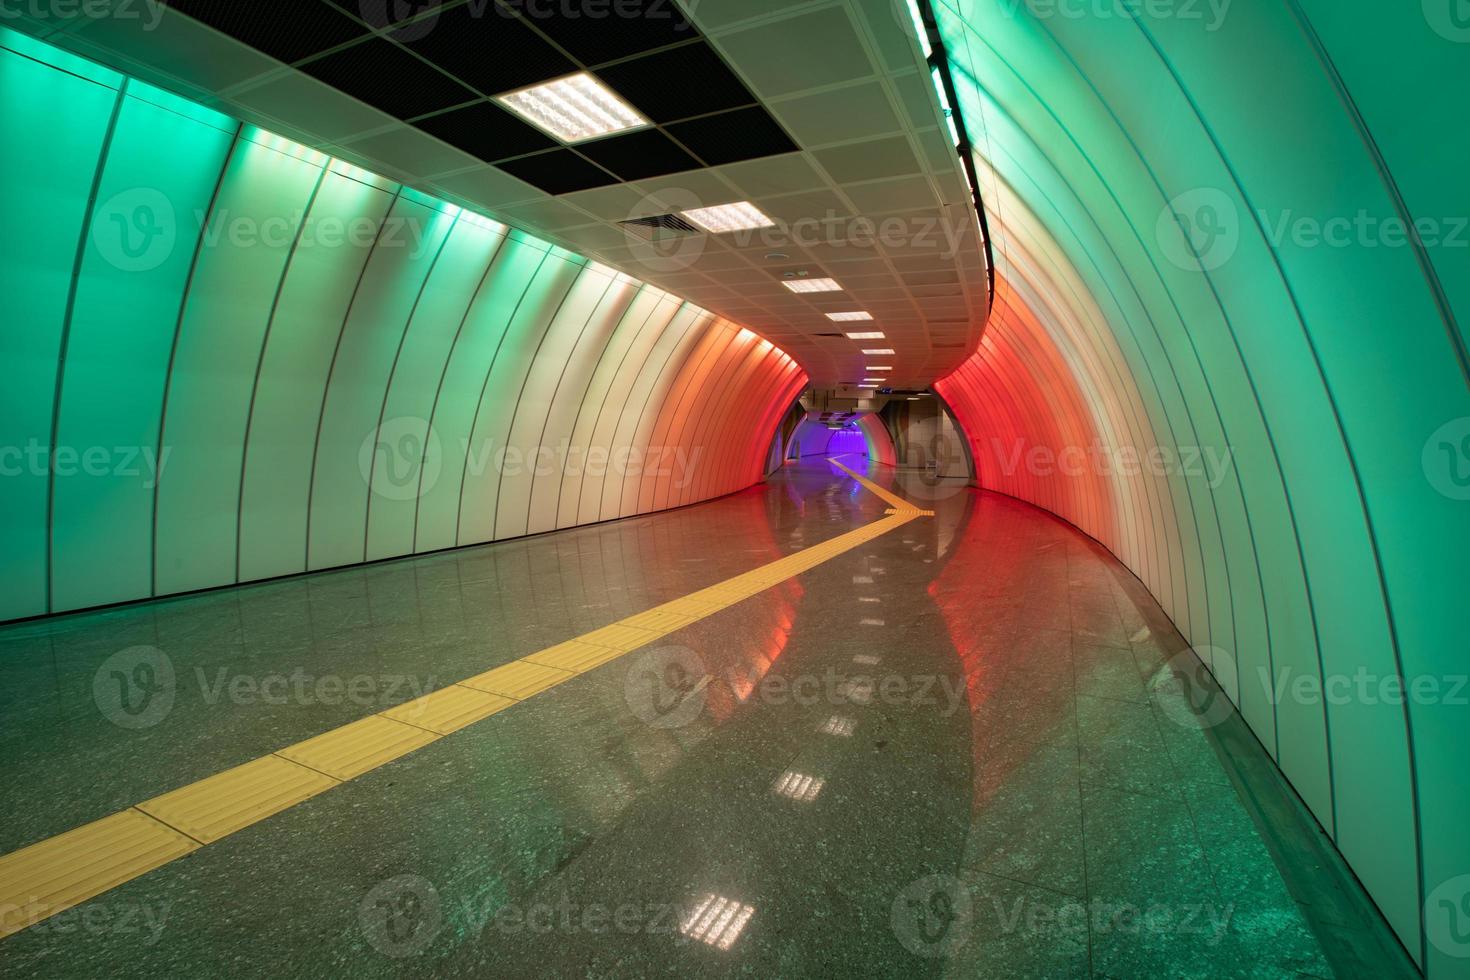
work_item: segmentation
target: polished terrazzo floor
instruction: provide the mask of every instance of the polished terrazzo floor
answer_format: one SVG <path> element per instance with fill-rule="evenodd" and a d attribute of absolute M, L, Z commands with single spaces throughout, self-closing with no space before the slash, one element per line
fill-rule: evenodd
<path fill-rule="evenodd" d="M 0 971 L 9 976 L 793 976 L 1408 976 L 1400 950 L 1238 718 L 1212 709 L 1179 638 L 1133 577 L 1070 527 L 1019 502 L 868 465 L 870 477 L 934 512 L 667 637 L 1 941 Z M 6 775 L 2 854 L 881 519 L 888 505 L 821 459 L 787 467 L 760 488 L 685 510 L 478 548 L 0 629 L 0 754 Z M 120 715 L 108 693 L 111 658 L 140 645 L 162 651 L 157 703 Z"/>

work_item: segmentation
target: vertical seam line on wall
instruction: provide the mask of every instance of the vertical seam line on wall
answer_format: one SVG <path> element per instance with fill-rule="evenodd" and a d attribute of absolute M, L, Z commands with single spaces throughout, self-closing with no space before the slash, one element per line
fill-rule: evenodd
<path fill-rule="evenodd" d="M 634 304 L 647 288 L 647 283 L 640 283 L 639 287 L 619 318 L 619 323 L 610 333 L 596 364 L 600 367 L 614 341 L 623 328 L 623 324 Z M 657 301 L 650 308 L 649 314 L 634 332 L 619 362 L 618 367 L 610 377 L 608 386 L 604 391 L 602 406 L 606 401 L 607 395 L 629 352 L 657 307 Z M 584 389 L 573 424 L 574 433 L 586 408 L 587 397 L 598 372 L 594 368 Z M 561 501 L 567 478 L 564 473 L 558 487 L 556 511 L 557 515 L 557 527 L 560 528 Z M 602 405 L 591 421 L 588 453 L 591 449 L 591 439 L 595 437 L 597 421 L 601 413 Z M 577 504 L 580 509 L 581 491 L 585 477 L 586 462 L 584 453 L 584 477 L 577 480 L 578 492 Z"/>
<path fill-rule="evenodd" d="M 466 437 L 467 445 L 456 506 L 455 546 L 460 546 L 464 500 L 464 492 L 470 457 L 475 450 L 473 442 L 486 392 L 500 353 L 515 323 L 526 297 L 535 283 L 550 256 L 548 245 L 533 271 L 528 277 L 514 306 L 507 317 L 494 351 L 487 366 L 481 389 Z"/>
<path fill-rule="evenodd" d="M 506 448 L 509 448 L 520 404 L 547 338 L 553 332 L 570 296 L 575 290 L 578 282 L 587 270 L 589 260 L 585 260 L 561 296 L 540 334 L 535 349 L 526 365 L 516 399 L 505 432 Z M 495 510 L 490 523 L 491 541 L 499 539 L 499 510 L 503 499 L 504 475 L 504 466 L 496 485 Z M 567 262 L 570 266 L 576 263 L 557 255 L 558 260 Z M 548 259 L 552 257 L 548 251 Z"/>
<path fill-rule="evenodd" d="M 655 342 L 645 354 L 633 384 L 629 388 L 612 435 L 612 442 L 616 442 L 618 432 L 622 427 L 629 406 L 627 398 L 631 396 L 638 380 L 648 368 L 650 357 L 655 353 L 658 344 L 678 322 L 681 314 L 692 305 L 675 297 L 677 304 L 676 309 L 664 326 Z M 674 353 L 692 325 L 692 321 L 671 344 L 670 348 L 651 381 L 630 436 L 630 446 L 637 437 L 648 403 L 651 399 L 652 393 Z M 604 470 L 601 496 L 599 502 L 599 520 L 609 520 L 602 509 L 606 501 L 606 485 L 608 473 L 612 466 Z M 622 517 L 622 503 L 626 493 L 626 476 L 622 480 L 615 517 Z M 616 451 L 616 445 L 610 445 L 610 451 Z"/>
<path fill-rule="evenodd" d="M 504 230 L 500 234 L 499 238 L 487 260 L 485 269 L 468 301 L 446 355 L 431 405 L 428 421 L 428 432 L 432 433 L 445 380 L 464 329 L 472 312 L 495 265 L 510 236 L 509 226 L 502 226 Z M 417 535 L 424 491 L 423 486 L 424 468 L 421 464 L 419 468 L 418 483 L 415 498 L 413 533 L 411 548 L 412 553 L 418 553 Z"/>
<path fill-rule="evenodd" d="M 53 597 L 52 574 L 53 570 L 55 489 L 56 471 L 55 460 L 67 357 L 78 289 L 97 201 L 121 110 L 125 101 L 129 80 L 124 76 L 117 92 L 101 146 L 81 224 L 65 306 L 60 337 L 50 425 L 50 450 L 47 460 L 47 490 L 45 528 L 46 538 L 45 571 L 45 611 L 52 612 Z"/>
<path fill-rule="evenodd" d="M 303 570 L 310 571 L 311 531 L 315 483 L 325 412 L 338 358 L 347 326 L 352 314 L 368 269 L 376 255 L 380 241 L 405 186 L 398 184 L 385 211 L 363 263 L 344 313 L 323 385 L 316 425 L 306 498 L 305 531 L 303 545 Z"/>
<path fill-rule="evenodd" d="M 329 157 L 323 164 L 307 202 L 289 250 L 282 265 L 282 271 L 274 294 L 260 348 L 249 401 L 242 445 L 242 454 L 236 506 L 235 567 L 234 582 L 239 583 L 241 568 L 241 542 L 243 523 L 244 492 L 246 481 L 250 435 L 253 423 L 253 414 L 263 365 L 282 294 L 298 247 L 331 162 Z"/>
<path fill-rule="evenodd" d="M 1295 507 L 1273 431 L 1260 400 L 1254 376 L 1249 367 L 1219 293 L 1209 272 L 1202 271 L 1225 320 L 1254 398 L 1277 473 L 1290 521 L 1313 634 L 1313 643 L 1320 675 L 1325 680 L 1326 674 L 1318 623 L 1318 617 Z M 1140 28 L 1161 62 L 1169 72 L 1244 201 L 1252 201 L 1243 183 L 1191 91 L 1187 89 L 1173 63 L 1165 54 L 1151 33 Z M 1324 702 L 1322 716 L 1329 809 L 1334 837 L 1337 833 L 1337 814 L 1334 763 L 1332 757 L 1330 715 Z M 1305 337 L 1307 333 L 1304 316 L 1274 247 L 1267 247 L 1291 302 L 1295 316 Z M 1273 719 L 1276 729 L 1274 758 L 1280 766 L 1279 715 L 1273 702 Z M 1347 456 L 1351 455 L 1334 402 L 1328 393 Z M 1260 227 L 1259 214 L 1251 208 L 1264 242 L 1270 239 Z M 1326 390 L 1326 379 L 1318 362 L 1318 373 Z M 1315 347 L 1308 338 L 1308 345 L 1315 361 L 1317 357 Z M 1275 677 L 1274 652 L 1271 665 L 1273 682 Z M 1163 187 L 1155 176 L 1155 182 L 1163 193 Z M 1366 514 L 1366 501 L 1362 503 Z"/>
<path fill-rule="evenodd" d="M 373 434 L 373 448 L 370 458 L 367 486 L 367 504 L 364 515 L 363 544 L 363 560 L 367 562 L 370 539 L 371 513 L 373 498 L 373 478 L 375 474 L 378 442 L 398 365 L 420 303 L 437 266 L 438 261 L 455 229 L 463 210 L 455 213 L 427 268 L 405 319 L 404 327 L 399 339 L 385 384 L 378 417 Z M 427 431 L 424 440 L 424 453 L 427 458 Z M 430 208 L 432 214 L 444 214 L 436 209 Z M 419 462 L 420 470 L 423 463 L 422 458 Z M 415 514 L 418 508 L 415 502 Z"/>
<path fill-rule="evenodd" d="M 672 346 L 659 370 L 655 376 L 639 412 L 638 421 L 632 433 L 634 441 L 638 438 L 653 394 L 679 347 L 692 331 L 696 330 L 700 315 L 696 311 L 684 331 Z M 695 339 L 679 364 L 670 383 L 671 389 L 699 346 L 700 337 Z M 624 475 L 619 496 L 618 516 L 623 516 L 627 493 L 628 478 Z M 684 300 L 674 318 L 686 310 L 693 311 L 699 309 L 689 302 Z M 649 432 L 650 438 L 659 418 L 655 416 L 653 428 Z M 641 479 L 640 477 L 638 498 L 641 498 Z M 664 401 L 666 404 L 670 392 L 665 392 Z"/>
<path fill-rule="evenodd" d="M 578 334 L 577 340 L 572 347 L 567 360 L 562 366 L 562 370 L 552 391 L 548 404 L 547 412 L 543 422 L 540 436 L 538 437 L 536 455 L 537 460 L 539 461 L 539 448 L 544 446 L 546 433 L 550 420 L 555 408 L 557 399 L 571 361 L 571 357 L 576 354 L 580 346 L 588 328 L 597 315 L 598 311 L 616 283 L 616 272 L 609 279 L 607 284 L 597 302 L 591 309 L 587 318 Z M 545 337 L 550 334 L 550 325 L 545 336 L 543 334 L 542 344 L 538 346 L 537 353 L 533 357 L 531 364 L 531 368 L 527 371 L 525 380 L 523 380 L 522 391 L 522 395 L 537 360 L 539 359 L 541 347 L 545 341 Z M 529 533 L 529 529 L 532 503 L 528 501 L 526 516 L 526 524 L 524 533 Z M 534 499 L 534 491 L 536 475 L 534 464 L 531 475 L 532 483 L 532 502 Z M 503 493 L 504 477 L 504 473 L 502 473 L 501 490 L 497 495 L 497 509 L 501 498 L 500 494 Z M 584 267 L 578 278 L 580 279 L 582 275 L 586 275 L 590 268 L 590 264 Z M 566 463 L 565 458 L 562 462 L 562 472 L 558 474 L 563 480 L 565 475 L 564 470 Z M 513 414 L 511 425 L 510 431 L 513 432 L 514 426 L 514 416 Z M 572 420 L 572 425 L 575 429 L 576 418 L 575 415 Z M 517 402 L 517 412 L 519 405 L 519 396 Z M 558 489 L 560 486 L 561 480 L 558 480 Z M 611 339 L 611 334 L 609 334 L 609 342 Z M 604 351 L 607 345 L 604 344 Z M 621 321 L 621 314 L 619 318 Z"/>
<path fill-rule="evenodd" d="M 1287 0 L 1300 29 L 1309 42 L 1347 113 L 1402 221 L 1409 228 L 1415 228 L 1406 200 L 1356 102 L 1348 90 L 1344 80 L 1298 0 Z M 1444 291 L 1442 282 L 1419 236 L 1417 233 L 1406 236 L 1440 315 L 1465 383 L 1470 387 L 1470 354 L 1467 350 L 1451 305 Z"/>
<path fill-rule="evenodd" d="M 221 165 L 220 173 L 200 227 L 200 232 L 182 291 L 165 372 L 160 405 L 156 460 L 162 460 L 169 402 L 179 343 L 195 276 L 224 183 L 242 138 L 245 123 L 241 122 L 237 126 L 229 148 Z M 159 501 L 164 468 L 159 461 L 152 496 L 150 513 L 149 596 L 157 596 L 157 554 Z"/>

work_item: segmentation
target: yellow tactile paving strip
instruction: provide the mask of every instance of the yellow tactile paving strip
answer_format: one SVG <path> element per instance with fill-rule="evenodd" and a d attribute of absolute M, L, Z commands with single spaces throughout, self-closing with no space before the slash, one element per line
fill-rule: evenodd
<path fill-rule="evenodd" d="M 27 927 L 424 746 L 582 673 L 591 670 L 819 565 L 931 511 L 921 510 L 835 461 L 836 465 L 893 507 L 884 518 L 745 573 L 421 697 L 161 795 L 136 806 L 0 857 L 0 939 Z"/>
<path fill-rule="evenodd" d="M 201 780 L 137 805 L 137 809 L 203 844 L 211 843 L 335 786 L 340 781 L 274 755 L 269 755 Z"/>
<path fill-rule="evenodd" d="M 866 488 L 890 504 L 894 508 L 886 513 L 892 514 L 918 516 L 933 516 L 933 511 L 918 508 L 902 498 L 870 481 L 833 458 L 831 463 L 850 475 Z"/>
<path fill-rule="evenodd" d="M 199 843 L 132 808 L 0 857 L 0 881 L 4 881 L 4 895 L 0 902 L 0 936 L 7 936 L 197 849 Z"/>

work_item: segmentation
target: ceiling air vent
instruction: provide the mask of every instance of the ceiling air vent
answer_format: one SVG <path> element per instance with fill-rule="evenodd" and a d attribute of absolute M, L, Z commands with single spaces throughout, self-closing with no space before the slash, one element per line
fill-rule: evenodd
<path fill-rule="evenodd" d="M 621 220 L 619 224 L 630 232 L 651 241 L 675 235 L 698 234 L 699 229 L 674 213 Z"/>
<path fill-rule="evenodd" d="M 818 333 L 811 335 L 815 337 L 828 338 L 845 338 L 844 333 Z"/>

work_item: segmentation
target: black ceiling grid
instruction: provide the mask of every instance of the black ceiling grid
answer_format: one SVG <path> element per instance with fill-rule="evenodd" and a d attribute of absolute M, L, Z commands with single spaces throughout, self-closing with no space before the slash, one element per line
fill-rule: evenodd
<path fill-rule="evenodd" d="M 165 0 L 170 6 L 553 195 L 795 151 L 795 143 L 671 0 L 622 0 L 604 7 L 580 7 L 530 0 L 457 0 L 409 5 L 392 0 L 299 0 L 284 6 L 242 0 Z M 652 122 L 653 127 L 568 146 L 492 101 L 491 97 L 581 71 L 591 71 Z"/>

